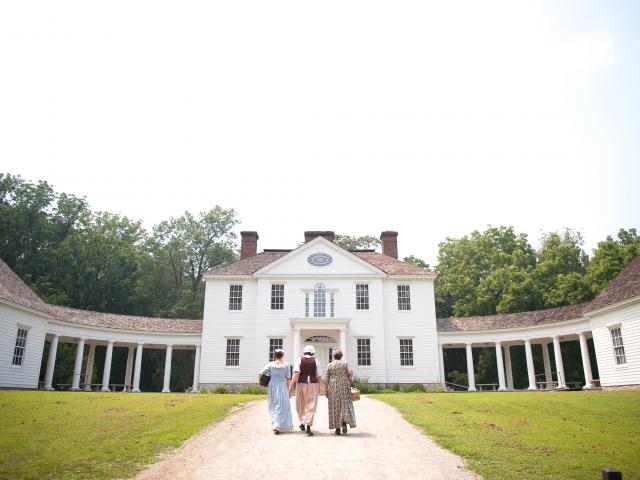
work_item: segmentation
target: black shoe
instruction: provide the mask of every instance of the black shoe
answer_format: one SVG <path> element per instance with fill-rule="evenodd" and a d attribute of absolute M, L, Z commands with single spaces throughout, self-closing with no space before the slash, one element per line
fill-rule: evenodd
<path fill-rule="evenodd" d="M 304 424 L 300 424 L 299 426 L 300 430 L 304 432 L 305 430 L 305 426 Z"/>
<path fill-rule="evenodd" d="M 346 423 L 342 423 L 342 434 L 346 434 L 347 432 L 347 425 Z"/>
<path fill-rule="evenodd" d="M 314 434 L 311 430 L 310 426 L 308 424 L 306 427 L 306 432 L 307 436 L 313 436 Z"/>
<path fill-rule="evenodd" d="M 335 435 L 341 435 L 341 433 L 340 428 L 336 428 L 335 431 Z"/>
<path fill-rule="evenodd" d="M 274 433 L 275 435 L 279 435 L 280 433 L 280 431 L 276 429 L 274 429 Z"/>

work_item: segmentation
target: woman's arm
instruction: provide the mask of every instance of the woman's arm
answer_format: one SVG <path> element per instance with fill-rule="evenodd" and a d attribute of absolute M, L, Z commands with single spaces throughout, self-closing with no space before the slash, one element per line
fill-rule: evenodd
<path fill-rule="evenodd" d="M 298 381 L 297 380 L 299 376 L 299 372 L 294 372 L 293 378 L 288 382 L 288 386 L 289 396 L 291 396 L 292 391 L 294 383 Z"/>

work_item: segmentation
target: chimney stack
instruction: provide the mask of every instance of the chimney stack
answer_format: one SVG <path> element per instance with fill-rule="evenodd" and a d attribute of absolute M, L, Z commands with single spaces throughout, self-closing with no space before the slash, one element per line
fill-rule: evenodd
<path fill-rule="evenodd" d="M 380 236 L 381 243 L 382 247 L 382 254 L 391 257 L 398 259 L 398 255 L 397 240 L 398 232 L 392 231 L 383 231 Z"/>
<path fill-rule="evenodd" d="M 304 234 L 305 239 L 305 243 L 307 243 L 315 238 L 319 236 L 321 236 L 328 240 L 332 242 L 335 240 L 335 233 L 332 231 L 305 231 Z"/>
<path fill-rule="evenodd" d="M 257 247 L 258 235 L 256 231 L 240 231 L 241 239 L 240 260 L 257 255 Z"/>

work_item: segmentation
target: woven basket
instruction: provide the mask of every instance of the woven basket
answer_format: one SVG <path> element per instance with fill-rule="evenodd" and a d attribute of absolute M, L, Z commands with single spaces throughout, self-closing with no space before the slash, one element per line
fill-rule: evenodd
<path fill-rule="evenodd" d="M 360 391 L 357 389 L 352 387 L 351 390 L 352 397 L 352 401 L 356 401 L 360 400 Z"/>

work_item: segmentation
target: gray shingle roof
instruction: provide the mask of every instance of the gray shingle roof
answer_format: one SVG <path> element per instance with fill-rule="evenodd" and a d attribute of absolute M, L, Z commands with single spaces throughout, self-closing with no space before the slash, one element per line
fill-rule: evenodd
<path fill-rule="evenodd" d="M 44 313 L 48 313 L 48 305 L 44 303 L 41 299 L 4 261 L 0 260 L 0 298 L 4 299 L 22 306 L 36 310 Z"/>
<path fill-rule="evenodd" d="M 603 291 L 585 308 L 585 313 L 589 312 L 614 304 L 632 297 L 640 295 L 640 254 L 627 265 L 625 269 L 607 285 Z"/>

